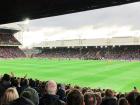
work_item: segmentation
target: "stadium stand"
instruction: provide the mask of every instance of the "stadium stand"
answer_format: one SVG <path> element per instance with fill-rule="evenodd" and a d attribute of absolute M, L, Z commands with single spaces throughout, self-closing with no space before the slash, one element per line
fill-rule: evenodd
<path fill-rule="evenodd" d="M 88 59 L 111 59 L 128 60 L 140 60 L 140 46 L 136 46 L 135 45 L 131 46 L 117 46 L 113 47 L 115 46 L 101 47 L 89 47 L 85 48 L 85 47 L 67 48 L 68 47 L 64 48 L 42 48 L 42 52 L 34 55 L 34 57 L 40 57 L 57 58 L 71 58 Z"/>
<path fill-rule="evenodd" d="M 12 47 L 14 46 L 1 46 L 0 49 L 0 58 L 16 58 L 25 57 L 25 55 L 23 51 L 18 48 L 20 47 L 16 46 Z"/>
<path fill-rule="evenodd" d="M 14 58 L 25 57 L 25 55 L 23 51 L 19 49 L 21 48 L 18 47 L 22 44 L 12 35 L 17 32 L 18 32 L 18 30 L 6 29 L 0 29 L 0 58 Z"/>
<path fill-rule="evenodd" d="M 88 87 L 72 86 L 70 84 L 66 85 L 58 83 L 52 80 L 46 81 L 35 80 L 31 79 L 27 79 L 26 76 L 22 78 L 18 77 L 15 77 L 13 73 L 9 74 L 4 74 L 0 79 L 0 105 L 64 105 L 65 103 L 68 105 L 139 105 L 139 99 L 140 95 L 139 91 L 135 88 L 130 92 L 126 93 L 115 92 L 114 90 L 108 89 L 103 89 L 97 88 L 99 89 L 93 89 Z M 60 98 L 61 96 L 61 100 Z"/>
<path fill-rule="evenodd" d="M 0 42 L 1 46 L 3 44 L 8 44 L 11 45 L 9 44 L 14 45 L 21 45 L 21 44 L 14 36 L 10 34 L 0 33 Z"/>

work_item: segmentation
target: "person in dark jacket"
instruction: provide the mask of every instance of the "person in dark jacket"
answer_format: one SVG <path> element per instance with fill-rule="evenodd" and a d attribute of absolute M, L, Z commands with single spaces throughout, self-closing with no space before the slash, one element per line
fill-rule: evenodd
<path fill-rule="evenodd" d="M 29 80 L 24 78 L 21 78 L 21 84 L 20 82 L 21 87 L 21 91 L 22 91 L 27 88 L 29 87 Z"/>
<path fill-rule="evenodd" d="M 109 89 L 108 88 L 105 92 L 105 96 L 102 100 L 102 101 L 101 105 L 117 105 L 117 100 L 114 96 L 113 91 Z"/>
<path fill-rule="evenodd" d="M 140 105 L 140 95 L 138 95 L 136 99 L 136 105 Z"/>
<path fill-rule="evenodd" d="M 129 93 L 126 97 L 126 98 L 128 101 L 130 105 L 136 105 L 136 99 L 139 94 L 139 92 L 137 92 L 133 91 Z"/>
<path fill-rule="evenodd" d="M 0 98 L 1 98 L 6 90 L 7 89 L 11 86 L 10 77 L 10 75 L 6 74 L 4 74 L 0 83 Z"/>
<path fill-rule="evenodd" d="M 40 100 L 39 103 L 39 105 L 63 105 L 66 103 L 64 101 L 60 100 L 58 95 L 56 95 L 57 89 L 57 85 L 55 81 L 51 80 L 47 82 L 45 87 L 46 93 Z"/>
<path fill-rule="evenodd" d="M 57 93 L 55 94 L 59 95 L 59 99 L 64 101 L 65 102 L 66 102 L 66 98 L 65 87 L 63 84 L 58 84 L 57 87 Z"/>
<path fill-rule="evenodd" d="M 21 97 L 14 101 L 10 104 L 8 105 L 34 105 L 34 103 L 30 100 L 22 96 Z"/>

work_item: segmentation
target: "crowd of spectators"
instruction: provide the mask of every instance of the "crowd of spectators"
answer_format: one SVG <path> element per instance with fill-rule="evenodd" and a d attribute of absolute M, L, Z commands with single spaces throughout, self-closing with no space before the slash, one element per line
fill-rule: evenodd
<path fill-rule="evenodd" d="M 26 56 L 22 50 L 18 48 L 20 47 L 16 46 L 0 46 L 0 58 L 21 58 Z"/>
<path fill-rule="evenodd" d="M 102 47 L 86 47 L 88 48 L 84 47 L 70 48 L 43 48 L 41 53 L 36 54 L 32 55 L 35 57 L 39 57 L 56 58 L 71 58 L 88 59 L 111 59 L 128 60 L 140 60 L 140 46 L 111 46 L 105 47 L 106 46 Z"/>
<path fill-rule="evenodd" d="M 1 33 L 3 34 L 0 33 L 0 45 L 21 45 L 21 44 L 13 35 L 9 34 L 5 34 Z"/>
<path fill-rule="evenodd" d="M 69 48 L 55 48 L 53 49 L 42 49 L 42 52 L 38 54 L 35 54 L 34 57 L 43 57 L 56 58 L 78 58 L 79 56 L 79 49 L 74 48 L 76 49 Z"/>
<path fill-rule="evenodd" d="M 13 58 L 26 57 L 24 53 L 18 46 L 22 44 L 11 34 L 8 34 L 0 33 L 0 58 Z"/>
<path fill-rule="evenodd" d="M 118 93 L 110 89 L 94 89 L 87 87 L 71 86 L 70 84 L 66 85 L 58 83 L 52 80 L 44 81 L 29 79 L 27 79 L 25 75 L 23 78 L 15 77 L 13 73 L 10 74 L 12 75 L 4 74 L 0 79 L 0 105 L 140 105 L 140 94 L 136 87 L 130 92 L 126 93 Z"/>

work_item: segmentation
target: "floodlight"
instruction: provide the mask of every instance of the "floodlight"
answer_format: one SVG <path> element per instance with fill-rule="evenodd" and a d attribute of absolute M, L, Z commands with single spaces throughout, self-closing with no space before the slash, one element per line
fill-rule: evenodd
<path fill-rule="evenodd" d="M 24 24 L 26 25 L 30 23 L 29 22 L 30 20 L 28 18 L 24 20 L 23 23 Z"/>

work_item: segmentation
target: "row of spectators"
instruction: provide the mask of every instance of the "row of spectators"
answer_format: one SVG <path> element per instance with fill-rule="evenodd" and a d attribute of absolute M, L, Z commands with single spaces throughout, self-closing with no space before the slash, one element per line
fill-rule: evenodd
<path fill-rule="evenodd" d="M 131 60 L 140 60 L 140 46 L 118 46 L 112 47 L 114 46 L 109 46 L 107 47 L 90 47 L 84 48 L 86 47 L 74 48 L 51 48 L 53 49 L 47 48 L 43 48 L 41 53 L 32 55 L 35 57 L 40 57 L 57 58 L 72 58 L 89 59 L 118 59 L 122 60 L 120 59 Z"/>
<path fill-rule="evenodd" d="M 22 50 L 18 48 L 20 47 L 17 46 L 12 46 L 14 47 L 10 46 L 6 46 L 8 47 L 4 46 L 2 47 L 1 45 L 0 50 L 0 58 L 17 58 L 21 57 L 19 58 L 24 57 L 26 56 Z"/>
<path fill-rule="evenodd" d="M 56 48 L 54 49 L 43 49 L 41 53 L 34 55 L 34 57 L 49 57 L 52 58 L 50 57 L 55 58 L 79 58 L 79 49 L 74 48 L 76 49 L 68 48 Z"/>
<path fill-rule="evenodd" d="M 74 87 L 69 84 L 68 85 L 58 84 L 54 81 L 52 80 L 46 81 L 42 81 L 30 79 L 26 79 L 26 76 L 22 78 L 17 77 L 16 78 L 12 72 L 11 75 L 5 74 L 0 78 L 0 105 L 140 105 L 140 94 L 136 88 L 130 92 L 128 93 L 122 94 L 124 93 L 117 93 L 110 89 L 94 89 L 88 88 L 86 87 L 82 88 L 78 86 L 74 86 Z"/>
<path fill-rule="evenodd" d="M 43 48 L 41 51 L 41 53 L 36 54 L 32 54 L 32 57 L 40 57 L 45 58 L 43 57 L 50 58 L 70 58 L 87 59 L 111 59 L 128 60 L 140 60 L 140 46 L 120 46 L 116 47 L 102 47 L 104 48 L 99 47 L 95 48 L 97 47 L 80 48 L 55 48 L 51 49 L 47 48 Z M 1 46 L 0 49 L 0 58 L 12 58 L 21 57 L 25 57 L 25 55 L 23 51 L 17 46 Z"/>
<path fill-rule="evenodd" d="M 0 33 L 0 45 L 21 45 L 21 44 L 13 35 L 9 34 L 5 34 L 1 33 L 3 34 Z"/>

